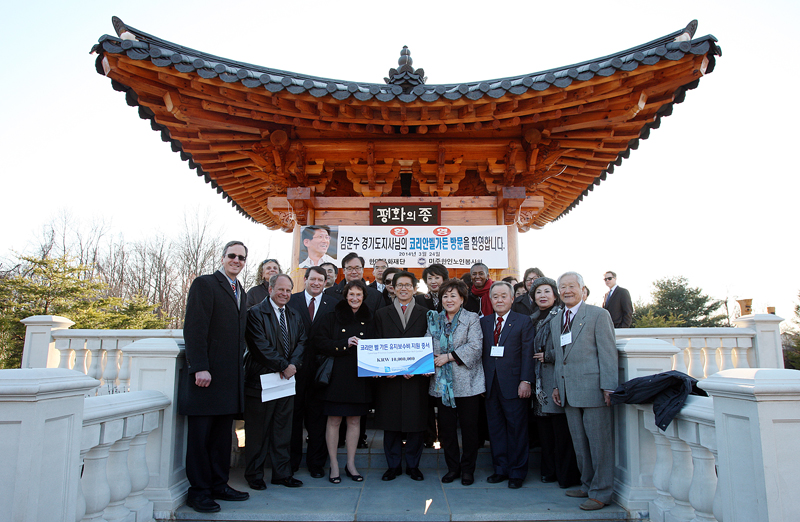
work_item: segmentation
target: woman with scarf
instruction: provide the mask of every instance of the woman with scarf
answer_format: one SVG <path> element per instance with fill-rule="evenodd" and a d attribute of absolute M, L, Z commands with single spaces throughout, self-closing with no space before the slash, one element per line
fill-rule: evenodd
<path fill-rule="evenodd" d="M 536 417 L 541 447 L 541 480 L 546 483 L 558 481 L 560 488 L 566 488 L 580 483 L 580 475 L 564 409 L 553 402 L 551 395 L 545 391 L 555 388 L 554 368 L 555 356 L 555 345 L 551 337 L 551 321 L 556 320 L 563 304 L 558 296 L 556 280 L 540 276 L 532 283 L 529 291 L 535 310 L 531 316 L 535 328 L 534 347 L 534 363 L 536 378 L 533 405 L 533 412 Z"/>
<path fill-rule="evenodd" d="M 429 394 L 435 398 L 439 413 L 439 437 L 444 453 L 448 471 L 442 478 L 442 483 L 450 483 L 460 477 L 463 485 L 473 485 L 479 442 L 480 395 L 486 391 L 482 361 L 482 332 L 477 314 L 466 310 L 462 307 L 469 294 L 469 288 L 461 279 L 450 279 L 440 286 L 438 295 L 444 309 L 439 312 L 432 310 L 427 312 L 428 330 L 426 335 L 432 337 L 434 356 L 435 374 L 431 378 Z M 462 434 L 462 452 L 459 458 L 457 428 L 460 423 Z"/>

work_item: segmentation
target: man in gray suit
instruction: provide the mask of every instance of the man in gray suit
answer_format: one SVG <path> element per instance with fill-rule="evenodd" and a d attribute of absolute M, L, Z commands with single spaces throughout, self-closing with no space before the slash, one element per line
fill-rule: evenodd
<path fill-rule="evenodd" d="M 611 502 L 613 490 L 614 460 L 612 437 L 613 422 L 610 395 L 618 384 L 618 353 L 616 348 L 614 327 L 608 311 L 582 302 L 583 278 L 577 272 L 567 272 L 558 279 L 559 294 L 566 307 L 559 315 L 558 320 L 551 321 L 551 336 L 555 344 L 555 369 L 556 387 L 553 391 L 554 402 L 565 409 L 581 475 L 582 489 L 569 490 L 565 493 L 571 497 L 588 498 L 579 507 L 584 510 L 600 509 Z"/>

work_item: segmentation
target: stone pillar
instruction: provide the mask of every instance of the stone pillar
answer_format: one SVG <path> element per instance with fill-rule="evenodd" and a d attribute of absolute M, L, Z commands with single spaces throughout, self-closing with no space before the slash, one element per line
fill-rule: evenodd
<path fill-rule="evenodd" d="M 55 348 L 51 333 L 54 330 L 67 329 L 75 323 L 64 317 L 47 315 L 27 317 L 21 321 L 26 327 L 25 340 L 21 368 L 55 368 L 59 366 L 60 354 Z"/>
<path fill-rule="evenodd" d="M 800 482 L 800 454 L 797 450 L 797 442 L 800 438 L 800 372 L 794 370 L 754 368 L 723 370 L 698 384 L 713 397 L 716 435 L 718 449 L 720 505 L 722 512 L 724 522 L 788 522 L 796 520 L 800 509 L 800 497 L 797 486 Z"/>
<path fill-rule="evenodd" d="M 752 314 L 733 319 L 737 326 L 743 328 L 749 328 L 755 330 L 756 334 L 753 349 L 755 352 L 755 360 L 751 366 L 755 368 L 784 368 L 783 352 L 780 331 L 780 324 L 784 319 L 772 314 Z"/>
<path fill-rule="evenodd" d="M 643 408 L 632 405 L 621 404 L 614 407 L 615 431 L 615 480 L 614 493 L 616 501 L 631 512 L 648 510 L 650 502 L 656 498 L 656 491 L 653 481 L 656 453 L 656 448 L 653 436 L 646 428 L 645 415 L 652 408 L 647 404 Z M 619 352 L 620 383 L 638 377 L 660 373 L 671 370 L 673 356 L 680 351 L 667 341 L 652 339 L 623 339 L 617 339 L 617 348 Z"/>
<path fill-rule="evenodd" d="M 154 390 L 159 391 L 171 400 L 171 405 L 165 408 L 159 426 L 149 434 L 146 449 L 150 480 L 143 494 L 154 503 L 155 518 L 169 518 L 174 511 L 184 503 L 188 485 L 184 466 L 186 431 L 185 429 L 186 417 L 177 414 L 179 372 L 184 363 L 183 353 L 175 338 L 153 338 L 140 340 L 126 346 L 125 351 L 130 358 L 130 391 Z"/>
<path fill-rule="evenodd" d="M 0 519 L 18 522 L 74 522 L 78 508 L 78 486 L 80 478 L 80 452 L 84 406 L 84 396 L 98 386 L 99 382 L 77 371 L 55 368 L 51 369 L 17 369 L 0 371 L 0 473 Z"/>

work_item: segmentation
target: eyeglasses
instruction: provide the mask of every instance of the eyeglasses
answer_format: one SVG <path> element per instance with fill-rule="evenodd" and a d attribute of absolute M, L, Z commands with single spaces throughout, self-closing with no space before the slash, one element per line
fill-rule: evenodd
<path fill-rule="evenodd" d="M 226 257 L 232 260 L 238 258 L 238 260 L 242 262 L 246 261 L 246 256 L 238 255 L 232 253 L 228 253 L 227 255 L 226 253 Z"/>
<path fill-rule="evenodd" d="M 357 272 L 363 270 L 363 267 L 357 266 L 359 267 L 346 267 L 345 266 L 344 271 L 349 272 Z"/>
<path fill-rule="evenodd" d="M 392 280 L 387 280 L 389 281 L 384 281 L 384 285 L 387 286 L 393 286 Z"/>
<path fill-rule="evenodd" d="M 400 289 L 409 289 L 413 288 L 413 284 L 407 283 L 401 283 L 393 286 L 395 287 L 393 288 Z"/>
<path fill-rule="evenodd" d="M 262 261 L 262 265 L 264 265 L 271 262 L 277 264 L 279 264 L 277 260 L 275 259 L 264 259 L 266 260 Z"/>
<path fill-rule="evenodd" d="M 605 277 L 604 280 L 606 281 L 610 281 L 614 279 L 614 277 Z"/>

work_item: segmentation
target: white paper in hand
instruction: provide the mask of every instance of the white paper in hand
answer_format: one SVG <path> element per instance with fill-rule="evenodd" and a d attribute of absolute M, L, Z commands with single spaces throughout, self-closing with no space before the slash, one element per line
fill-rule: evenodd
<path fill-rule="evenodd" d="M 281 398 L 295 395 L 295 377 L 293 376 L 288 379 L 282 379 L 280 372 L 275 372 L 261 375 L 262 397 L 262 402 L 265 402 Z"/>

